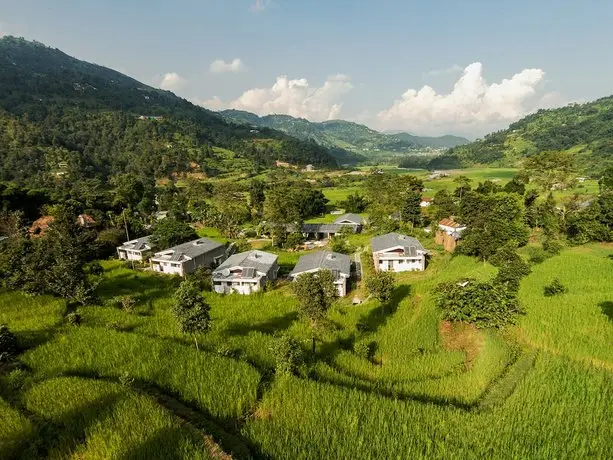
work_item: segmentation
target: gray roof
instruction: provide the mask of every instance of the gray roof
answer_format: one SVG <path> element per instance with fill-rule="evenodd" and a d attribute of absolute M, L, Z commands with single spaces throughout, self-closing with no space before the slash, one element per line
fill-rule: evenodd
<path fill-rule="evenodd" d="M 217 279 L 222 278 L 229 278 L 234 277 L 226 271 L 224 275 L 224 270 L 229 270 L 238 266 L 243 269 L 242 278 L 253 278 L 256 274 L 267 274 L 277 261 L 278 255 L 256 250 L 244 252 L 232 255 L 223 263 L 213 271 L 213 277 Z"/>
<path fill-rule="evenodd" d="M 326 234 L 335 233 L 333 234 L 340 233 L 347 228 L 351 228 L 348 224 L 336 224 L 314 223 L 305 223 L 302 227 L 302 233 L 322 233 Z M 352 228 L 354 232 L 357 230 L 355 226 Z"/>
<path fill-rule="evenodd" d="M 194 258 L 224 246 L 224 245 L 216 241 L 206 238 L 201 238 L 172 247 L 163 251 L 158 252 L 154 255 L 154 259 L 159 259 L 161 258 L 168 261 L 182 261 L 184 257 L 192 259 Z"/>
<path fill-rule="evenodd" d="M 346 255 L 325 250 L 311 253 L 301 256 L 296 265 L 290 274 L 290 276 L 295 276 L 301 273 L 321 269 L 327 269 L 350 277 L 351 269 L 351 263 L 350 258 Z"/>
<path fill-rule="evenodd" d="M 120 247 L 120 249 L 131 250 L 141 251 L 150 249 L 154 247 L 150 241 L 151 235 L 143 237 L 123 243 Z"/>
<path fill-rule="evenodd" d="M 335 220 L 334 224 L 338 224 L 344 221 L 348 221 L 356 225 L 362 225 L 363 221 L 362 217 L 356 214 L 350 213 L 348 213 L 344 215 Z M 349 224 L 345 224 L 343 225 L 347 225 Z"/>
<path fill-rule="evenodd" d="M 388 234 L 375 237 L 371 240 L 371 247 L 374 252 L 386 251 L 387 250 L 396 247 L 404 247 L 406 255 L 413 256 L 417 255 L 417 251 L 427 252 L 426 251 L 423 246 L 416 238 L 396 233 L 388 233 Z"/>

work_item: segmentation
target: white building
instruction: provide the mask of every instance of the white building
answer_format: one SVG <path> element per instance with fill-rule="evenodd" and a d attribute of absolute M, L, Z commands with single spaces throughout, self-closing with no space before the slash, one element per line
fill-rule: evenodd
<path fill-rule="evenodd" d="M 212 268 L 217 266 L 226 259 L 226 247 L 221 243 L 205 238 L 200 238 L 156 253 L 151 259 L 151 266 L 152 270 L 158 272 L 183 276 L 193 272 L 200 267 Z"/>
<path fill-rule="evenodd" d="M 343 297 L 347 294 L 348 288 L 348 281 L 351 275 L 351 263 L 350 258 L 346 255 L 325 250 L 302 255 L 292 272 L 290 273 L 290 277 L 295 281 L 301 275 L 305 273 L 313 273 L 322 270 L 328 270 L 332 272 L 334 278 L 333 282 L 337 289 L 339 296 Z"/>
<path fill-rule="evenodd" d="M 277 255 L 257 250 L 253 250 L 230 256 L 227 260 L 214 270 L 212 274 L 212 281 L 215 292 L 222 294 L 236 293 L 248 295 L 261 290 L 267 282 L 276 280 L 279 268 L 277 261 L 278 257 Z"/>
<path fill-rule="evenodd" d="M 421 271 L 425 270 L 427 252 L 419 241 L 412 237 L 395 233 L 388 234 L 376 237 L 371 240 L 371 246 L 373 253 L 374 266 L 377 271 L 392 271 L 396 272 L 413 271 Z"/>
<path fill-rule="evenodd" d="M 145 261 L 152 253 L 154 246 L 150 241 L 151 236 L 146 236 L 141 238 L 135 239 L 124 243 L 121 246 L 117 247 L 117 252 L 119 259 L 137 261 Z"/>

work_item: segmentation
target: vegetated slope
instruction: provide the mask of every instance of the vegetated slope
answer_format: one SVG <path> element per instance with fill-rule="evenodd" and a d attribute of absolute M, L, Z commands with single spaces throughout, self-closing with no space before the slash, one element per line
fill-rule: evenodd
<path fill-rule="evenodd" d="M 271 129 L 262 129 L 255 132 L 247 127 L 228 123 L 218 115 L 178 97 L 171 93 L 150 87 L 111 69 L 81 61 L 42 44 L 5 36 L 0 41 L 0 179 L 19 181 L 36 177 L 42 180 L 56 173 L 60 164 L 81 176 L 104 179 L 114 173 L 133 170 L 158 177 L 191 169 L 205 159 L 216 159 L 211 147 L 220 147 L 231 150 L 239 157 L 249 159 L 256 167 L 269 165 L 278 159 L 297 164 L 314 164 L 322 166 L 336 166 L 336 161 L 327 149 L 313 142 L 305 142 Z"/>
<path fill-rule="evenodd" d="M 457 158 L 464 166 L 478 164 L 514 165 L 523 158 L 546 150 L 573 151 L 577 156 L 579 161 L 586 166 L 602 165 L 613 161 L 613 95 L 589 103 L 581 104 L 572 104 L 561 108 L 538 111 L 510 125 L 508 129 L 492 133 L 472 143 L 450 149 L 446 156 Z"/>
<path fill-rule="evenodd" d="M 313 140 L 322 145 L 331 148 L 339 148 L 368 157 L 376 157 L 379 152 L 409 153 L 417 149 L 422 149 L 430 147 L 435 149 L 446 148 L 470 142 L 466 139 L 454 136 L 428 137 L 421 137 L 402 132 L 393 134 L 385 134 L 356 123 L 340 120 L 332 120 L 321 122 L 311 122 L 305 119 L 297 118 L 287 115 L 269 115 L 261 117 L 249 112 L 234 110 L 226 110 L 220 112 L 227 120 L 257 126 L 267 127 L 277 129 L 299 138 Z"/>

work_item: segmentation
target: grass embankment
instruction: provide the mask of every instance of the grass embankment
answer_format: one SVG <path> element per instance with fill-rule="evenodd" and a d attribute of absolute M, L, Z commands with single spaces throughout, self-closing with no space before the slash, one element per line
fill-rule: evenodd
<path fill-rule="evenodd" d="M 158 387 L 197 407 L 226 424 L 231 424 L 252 408 L 256 399 L 260 376 L 252 367 L 245 363 L 197 351 L 193 348 L 167 341 L 162 341 L 134 334 L 122 333 L 109 330 L 81 327 L 23 355 L 22 361 L 35 371 L 37 378 L 47 378 L 69 374 L 135 379 Z"/>
<path fill-rule="evenodd" d="M 64 377 L 45 381 L 32 387 L 24 396 L 24 403 L 28 410 L 44 421 L 47 433 L 43 440 L 48 444 L 42 446 L 50 458 L 98 459 L 107 458 L 139 458 L 146 459 L 187 458 L 201 459 L 214 458 L 205 448 L 205 440 L 197 430 L 186 429 L 179 419 L 160 406 L 150 397 L 136 393 L 124 385 L 78 378 Z"/>

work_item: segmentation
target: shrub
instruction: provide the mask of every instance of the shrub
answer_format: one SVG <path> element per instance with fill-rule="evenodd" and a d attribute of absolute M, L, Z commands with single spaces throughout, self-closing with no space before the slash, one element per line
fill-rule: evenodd
<path fill-rule="evenodd" d="M 133 311 L 136 301 L 134 297 L 130 295 L 119 296 L 119 302 L 123 310 L 129 313 Z"/>
<path fill-rule="evenodd" d="M 370 360 L 373 358 L 375 349 L 375 343 L 371 341 L 364 340 L 354 343 L 354 353 L 361 358 L 368 360 Z"/>
<path fill-rule="evenodd" d="M 366 281 L 366 286 L 369 293 L 382 303 L 386 303 L 392 300 L 395 283 L 394 275 L 390 272 L 378 272 L 370 276 Z"/>
<path fill-rule="evenodd" d="M 530 263 L 535 264 L 539 264 L 543 262 L 548 258 L 548 254 L 547 253 L 544 249 L 535 247 L 531 247 L 529 250 L 529 259 Z"/>
<path fill-rule="evenodd" d="M 283 335 L 276 341 L 274 351 L 276 362 L 276 370 L 277 374 L 284 374 L 289 375 L 298 373 L 299 368 L 303 363 L 303 352 L 296 340 L 287 335 Z"/>
<path fill-rule="evenodd" d="M 564 247 L 563 243 L 559 240 L 554 238 L 546 238 L 543 244 L 543 248 L 549 256 L 558 255 Z"/>
<path fill-rule="evenodd" d="M 298 233 L 292 233 L 288 234 L 283 245 L 284 248 L 289 249 L 294 249 L 301 244 L 304 240 L 302 234 Z"/>
<path fill-rule="evenodd" d="M 75 326 L 79 326 L 81 323 L 82 319 L 81 315 L 77 312 L 73 312 L 71 313 L 70 313 L 66 316 L 67 322 L 71 325 Z"/>
<path fill-rule="evenodd" d="M 556 295 L 560 295 L 567 292 L 568 290 L 558 279 L 554 279 L 550 285 L 544 287 L 544 295 L 548 297 L 554 296 Z"/>
<path fill-rule="evenodd" d="M 443 318 L 452 321 L 461 321 L 475 324 L 478 328 L 495 327 L 502 327 L 506 325 L 515 323 L 517 315 L 523 312 L 515 292 L 500 284 L 485 282 L 478 282 L 472 279 L 468 279 L 461 282 L 450 282 L 438 284 L 436 302 L 438 307 L 443 310 Z"/>
<path fill-rule="evenodd" d="M 332 251 L 344 254 L 350 254 L 354 252 L 355 248 L 350 244 L 348 242 L 345 238 L 341 237 L 333 237 L 331 244 L 331 249 Z"/>
<path fill-rule="evenodd" d="M 9 329 L 7 325 L 2 324 L 0 327 L 0 362 L 10 361 L 18 352 L 17 340 L 15 336 Z"/>

